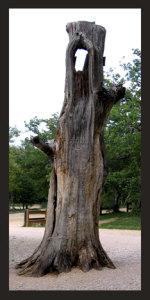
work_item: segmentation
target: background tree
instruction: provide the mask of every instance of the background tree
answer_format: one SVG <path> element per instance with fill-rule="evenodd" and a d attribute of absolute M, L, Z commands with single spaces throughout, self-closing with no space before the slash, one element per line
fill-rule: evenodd
<path fill-rule="evenodd" d="M 29 121 L 29 123 L 25 122 L 26 131 L 31 133 L 30 138 L 31 139 L 26 139 L 24 143 L 23 144 L 26 150 L 26 158 L 25 160 L 29 167 L 31 171 L 30 170 L 31 175 L 34 180 L 34 184 L 37 196 L 38 201 L 47 200 L 48 194 L 48 190 L 51 172 L 51 162 L 50 158 L 40 151 L 33 146 L 30 141 L 31 141 L 35 134 L 39 136 L 40 140 L 41 138 L 43 142 L 49 141 L 55 137 L 58 119 L 58 113 L 54 113 L 49 119 L 46 119 L 42 118 L 42 119 L 35 117 Z"/>
<path fill-rule="evenodd" d="M 16 126 L 14 127 L 9 127 L 9 140 L 10 146 L 13 142 L 14 144 L 14 138 L 18 137 L 20 135 L 21 131 L 18 130 Z"/>
<path fill-rule="evenodd" d="M 54 138 L 56 133 L 57 124 L 58 120 L 58 113 L 54 113 L 49 119 L 43 118 L 37 118 L 37 116 L 30 120 L 29 123 L 25 122 L 26 131 L 29 132 L 33 133 L 32 134 L 30 137 L 31 140 L 33 138 L 33 134 L 36 135 L 38 135 L 40 139 L 41 139 L 45 142 L 46 142 Z"/>
<path fill-rule="evenodd" d="M 11 203 L 14 207 L 14 203 L 22 203 L 23 206 L 35 203 L 47 202 L 48 194 L 49 183 L 51 171 L 51 162 L 48 156 L 45 156 L 43 152 L 42 152 L 37 149 L 31 144 L 30 139 L 26 138 L 22 142 L 20 146 L 14 144 L 15 137 L 18 137 L 20 132 L 16 127 L 12 129 L 10 126 L 10 136 L 9 159 L 9 191 L 10 205 Z M 33 135 L 38 133 L 43 140 L 49 139 L 54 137 L 56 130 L 58 115 L 54 114 L 50 119 L 39 119 L 36 117 L 31 119 L 29 123 L 25 122 L 26 127 L 28 131 L 32 132 Z"/>
<path fill-rule="evenodd" d="M 107 86 L 111 86 L 114 84 L 126 83 L 127 85 L 125 97 L 113 107 L 110 113 L 105 130 L 105 134 L 104 136 L 105 140 L 107 163 L 109 171 L 109 174 L 104 186 L 104 191 L 102 199 L 102 206 L 110 208 L 114 208 L 114 211 L 118 211 L 120 204 L 132 203 L 132 210 L 140 209 L 141 203 L 141 52 L 136 48 L 133 52 L 135 59 L 133 59 L 133 63 L 121 64 L 125 74 L 123 79 L 120 74 L 115 74 L 112 69 L 105 76 L 105 82 Z"/>
<path fill-rule="evenodd" d="M 18 162 L 18 158 L 21 154 L 20 149 L 14 146 L 10 146 L 9 149 L 9 199 L 10 205 L 14 208 L 15 203 L 17 203 L 19 199 L 19 190 L 20 186 L 19 182 L 21 173 L 21 168 Z"/>
<path fill-rule="evenodd" d="M 14 205 L 18 200 L 19 182 L 18 180 L 20 176 L 21 172 L 20 166 L 18 163 L 17 159 L 21 154 L 20 148 L 15 147 L 14 142 L 15 138 L 19 136 L 20 135 L 20 131 L 15 127 L 9 127 L 9 201 L 13 208 L 14 210 Z"/>

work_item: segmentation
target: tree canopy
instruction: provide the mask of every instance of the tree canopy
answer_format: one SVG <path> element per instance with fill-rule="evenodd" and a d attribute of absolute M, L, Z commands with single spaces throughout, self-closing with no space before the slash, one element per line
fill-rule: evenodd
<path fill-rule="evenodd" d="M 16 203 L 28 204 L 37 203 L 44 201 L 47 201 L 48 193 L 49 182 L 51 171 L 51 162 L 49 158 L 42 152 L 35 148 L 31 143 L 29 138 L 26 138 L 22 141 L 21 146 L 15 146 L 13 138 L 18 137 L 20 132 L 16 128 L 10 128 L 10 136 L 9 159 L 9 196 L 11 203 L 12 200 Z M 29 123 L 25 122 L 25 125 L 28 131 L 32 132 L 32 134 L 38 134 L 42 139 L 46 141 L 49 139 L 54 138 L 57 124 L 58 115 L 54 114 L 50 119 L 39 119 L 36 117 L 30 120 Z M 45 128 L 41 129 L 42 125 L 45 125 Z"/>
<path fill-rule="evenodd" d="M 106 159 L 109 171 L 109 174 L 105 183 L 103 196 L 102 205 L 108 207 L 114 207 L 114 210 L 117 210 L 120 204 L 132 203 L 132 208 L 135 209 L 140 208 L 141 204 L 141 194 L 140 196 L 141 188 L 141 52 L 137 49 L 132 51 L 135 57 L 132 63 L 123 64 L 121 65 L 125 73 L 124 79 L 120 74 L 114 74 L 113 70 L 106 75 L 105 84 L 109 86 L 115 83 L 118 84 L 122 84 L 127 85 L 125 97 L 113 107 L 109 116 L 105 129 L 105 135 Z"/>

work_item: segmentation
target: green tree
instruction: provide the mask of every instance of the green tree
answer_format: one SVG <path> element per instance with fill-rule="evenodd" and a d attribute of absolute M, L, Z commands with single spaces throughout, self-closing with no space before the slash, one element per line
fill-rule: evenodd
<path fill-rule="evenodd" d="M 23 171 L 24 169 L 24 177 L 28 177 L 32 183 L 34 193 L 32 196 L 34 195 L 34 202 L 38 203 L 47 200 L 49 183 L 48 179 L 49 179 L 50 174 L 51 170 L 51 166 L 50 161 L 46 155 L 42 152 L 37 149 L 36 150 L 27 138 L 26 138 L 22 144 L 23 154 L 20 158 L 20 164 L 22 168 Z"/>
<path fill-rule="evenodd" d="M 45 119 L 43 118 L 41 119 L 37 118 L 37 116 L 30 120 L 29 123 L 25 122 L 26 131 L 31 133 L 30 140 L 28 139 L 25 140 L 24 147 L 26 144 L 26 151 L 28 148 L 28 152 L 27 154 L 28 156 L 27 161 L 30 157 L 31 158 L 30 162 L 32 166 L 32 170 L 34 174 L 33 177 L 36 178 L 37 187 L 36 188 L 40 196 L 40 191 L 44 190 L 43 191 L 43 195 L 47 195 L 48 191 L 48 185 L 50 180 L 51 170 L 51 162 L 49 158 L 44 153 L 40 151 L 32 145 L 30 141 L 33 137 L 33 133 L 35 136 L 35 134 L 39 136 L 39 137 L 42 141 L 47 142 L 50 140 L 54 139 L 56 132 L 57 125 L 58 119 L 58 113 L 54 113 L 49 119 Z M 40 183 L 42 184 L 42 188 L 41 190 Z M 45 171 L 45 175 L 41 173 Z M 34 156 L 34 160 L 32 162 L 32 160 Z M 44 185 L 44 181 L 45 179 L 45 183 Z M 35 169 L 37 168 L 38 170 Z"/>
<path fill-rule="evenodd" d="M 15 143 L 14 142 L 14 138 L 19 136 L 21 132 L 22 131 L 20 131 L 15 127 L 17 126 L 13 127 L 9 127 L 9 144 Z"/>
<path fill-rule="evenodd" d="M 32 132 L 30 133 L 38 135 L 40 139 L 41 139 L 45 142 L 54 138 L 55 136 L 58 119 L 58 113 L 54 113 L 56 114 L 52 114 L 51 118 L 47 119 L 41 118 L 41 119 L 36 116 L 32 119 L 28 122 L 30 123 L 25 122 L 24 121 L 26 129 L 27 128 L 26 132 Z M 31 134 L 31 138 L 33 137 Z"/>
<path fill-rule="evenodd" d="M 9 152 L 9 196 L 11 204 L 14 205 L 14 203 L 22 203 L 23 205 L 27 205 L 33 203 L 39 203 L 43 201 L 47 201 L 49 184 L 50 177 L 51 171 L 51 164 L 50 160 L 47 155 L 40 151 L 32 145 L 29 138 L 26 138 L 22 141 L 21 146 L 17 146 L 14 144 L 15 138 L 19 136 L 20 132 L 16 127 L 9 127 L 9 139 L 10 143 Z M 50 139 L 54 138 L 56 130 L 57 122 L 58 118 L 58 114 L 54 114 L 50 119 L 39 119 L 36 117 L 30 120 L 30 122 L 25 124 L 27 131 L 29 131 L 33 134 L 38 134 L 42 140 L 46 141 L 46 142 Z"/>
<path fill-rule="evenodd" d="M 132 203 L 132 208 L 135 209 L 140 208 L 141 204 L 141 197 L 140 193 L 141 189 L 141 52 L 136 48 L 133 53 L 136 57 L 132 63 L 123 64 L 121 65 L 125 73 L 125 77 L 123 79 L 119 74 L 115 74 L 111 69 L 110 74 L 106 74 L 106 78 L 105 82 L 107 86 L 123 83 L 127 85 L 125 97 L 112 108 L 105 130 L 105 142 L 107 161 L 109 172 L 107 179 L 104 185 L 104 191 L 102 199 L 103 206 L 114 208 L 116 212 L 119 208 L 120 204 Z"/>
<path fill-rule="evenodd" d="M 14 146 L 10 146 L 9 149 L 9 197 L 10 205 L 12 205 L 14 209 L 14 205 L 18 200 L 19 189 L 20 185 L 19 186 L 21 172 L 22 172 L 21 168 L 18 162 L 18 158 L 21 154 L 20 148 L 18 148 Z"/>
<path fill-rule="evenodd" d="M 17 159 L 21 154 L 20 148 L 15 146 L 14 144 L 15 138 L 19 136 L 20 135 L 20 131 L 16 127 L 9 127 L 9 198 L 10 206 L 11 204 L 14 209 L 14 205 L 16 201 L 17 203 L 19 187 L 19 183 L 18 179 L 20 178 L 21 170 L 20 166 L 17 160 Z"/>

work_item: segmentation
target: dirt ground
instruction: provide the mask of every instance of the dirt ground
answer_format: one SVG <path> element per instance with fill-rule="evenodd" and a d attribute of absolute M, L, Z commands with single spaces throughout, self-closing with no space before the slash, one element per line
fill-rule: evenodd
<path fill-rule="evenodd" d="M 64 290 L 100 290 L 110 291 L 117 290 L 141 290 L 141 231 L 125 230 L 116 230 L 100 229 L 100 238 L 104 248 L 116 266 L 116 270 L 105 268 L 99 271 L 93 269 L 86 273 L 77 268 L 73 268 L 70 273 L 62 273 L 58 275 L 49 274 L 39 278 L 21 276 L 17 275 L 17 271 L 15 268 L 15 264 L 32 254 L 35 249 L 39 244 L 42 239 L 44 232 L 44 228 L 23 227 L 24 215 L 20 213 L 18 214 L 11 214 L 9 218 L 9 286 L 9 290 L 55 290 L 59 291 Z"/>

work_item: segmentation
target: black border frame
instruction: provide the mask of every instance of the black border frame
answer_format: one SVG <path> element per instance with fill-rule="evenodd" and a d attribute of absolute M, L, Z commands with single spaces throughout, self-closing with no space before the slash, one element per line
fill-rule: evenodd
<path fill-rule="evenodd" d="M 150 203 L 149 197 L 149 176 L 148 163 L 150 148 L 147 142 L 149 130 L 148 124 L 149 118 L 149 92 L 148 79 L 149 75 L 148 64 L 148 56 L 149 52 L 148 45 L 148 28 L 149 12 L 148 1 L 132 0 L 113 0 L 104 0 L 103 1 L 94 0 L 89 3 L 81 3 L 81 1 L 77 0 L 71 6 L 71 2 L 66 0 L 62 1 L 55 0 L 53 3 L 49 0 L 1 0 L 2 7 L 1 10 L 2 31 L 1 64 L 2 77 L 1 82 L 3 82 L 1 90 L 2 91 L 1 110 L 1 140 L 2 141 L 0 149 L 1 153 L 1 173 L 3 182 L 1 190 L 1 198 L 0 221 L 0 227 L 2 230 L 2 237 L 3 241 L 0 249 L 1 253 L 1 281 L 2 285 L 1 290 L 5 298 L 6 297 L 13 297 L 18 298 L 27 296 L 26 293 L 31 297 L 35 296 L 36 298 L 43 297 L 56 297 L 62 296 L 69 299 L 71 297 L 78 297 L 83 299 L 84 295 L 88 300 L 91 295 L 96 299 L 101 296 L 110 297 L 116 299 L 119 297 L 128 297 L 137 298 L 146 295 L 147 297 L 149 280 L 148 268 L 148 259 L 146 258 L 150 252 L 148 240 L 149 235 L 148 231 L 149 211 L 150 211 L 149 207 L 145 208 L 146 205 Z M 9 149 L 8 144 L 9 118 L 9 8 L 84 8 L 133 8 L 140 8 L 142 13 L 142 171 L 142 189 L 142 271 L 142 291 L 69 291 L 9 291 L 9 280 L 8 247 L 9 227 L 8 204 L 8 169 L 9 171 L 8 153 Z M 145 245 L 143 248 L 144 240 L 145 235 Z"/>

